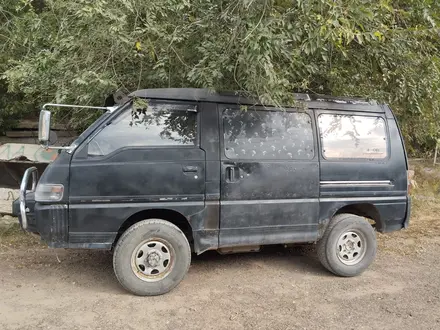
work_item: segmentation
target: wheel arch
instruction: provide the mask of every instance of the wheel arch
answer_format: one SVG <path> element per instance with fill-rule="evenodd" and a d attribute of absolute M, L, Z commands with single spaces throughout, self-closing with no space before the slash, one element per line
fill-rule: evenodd
<path fill-rule="evenodd" d="M 170 209 L 146 209 L 133 214 L 125 220 L 119 228 L 115 239 L 113 243 L 113 247 L 115 246 L 119 239 L 125 231 L 133 225 L 143 220 L 152 219 L 159 219 L 167 221 L 177 226 L 184 234 L 191 246 L 193 243 L 193 235 L 192 228 L 188 220 L 184 215 L 177 211 Z"/>
<path fill-rule="evenodd" d="M 342 207 L 337 210 L 332 216 L 333 217 L 337 215 L 346 213 L 348 214 L 352 214 L 372 220 L 375 223 L 371 224 L 380 232 L 383 228 L 383 224 L 380 213 L 374 204 L 368 203 L 352 203 L 354 204 L 349 204 Z"/>

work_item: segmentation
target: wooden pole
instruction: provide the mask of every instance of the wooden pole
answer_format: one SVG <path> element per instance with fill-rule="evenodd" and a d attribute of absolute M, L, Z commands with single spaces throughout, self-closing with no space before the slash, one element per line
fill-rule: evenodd
<path fill-rule="evenodd" d="M 436 165 L 438 152 L 438 146 L 439 142 L 438 144 L 439 141 L 437 140 L 435 151 L 434 158 L 434 165 Z"/>

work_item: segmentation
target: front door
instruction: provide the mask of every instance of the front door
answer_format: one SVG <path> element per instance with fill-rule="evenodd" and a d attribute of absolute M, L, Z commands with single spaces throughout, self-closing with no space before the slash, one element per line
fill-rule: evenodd
<path fill-rule="evenodd" d="M 318 235 L 319 187 L 319 165 L 315 134 L 315 124 L 312 113 L 308 111 L 297 112 L 291 109 L 283 111 L 256 109 L 241 110 L 239 107 L 219 106 L 221 145 L 221 205 L 219 246 L 223 247 L 240 245 L 273 244 L 314 241 Z"/>
<path fill-rule="evenodd" d="M 150 100 L 143 109 L 134 109 L 132 105 L 128 105 L 118 114 L 109 120 L 103 128 L 89 138 L 88 142 L 76 152 L 71 163 L 70 192 L 70 239 L 77 242 L 87 241 L 86 235 L 112 235 L 117 232 L 122 222 L 136 212 L 158 209 L 174 210 L 186 216 L 199 212 L 204 209 L 205 185 L 205 153 L 199 146 L 198 112 L 195 104 L 179 102 Z"/>

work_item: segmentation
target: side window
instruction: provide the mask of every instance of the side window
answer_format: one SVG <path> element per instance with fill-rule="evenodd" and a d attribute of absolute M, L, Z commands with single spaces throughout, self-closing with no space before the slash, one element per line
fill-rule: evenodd
<path fill-rule="evenodd" d="M 155 103 L 149 102 L 146 108 L 140 109 L 135 109 L 132 105 L 100 131 L 89 143 L 88 154 L 91 156 L 102 156 L 124 147 L 151 147 L 174 146 L 194 146 L 197 142 L 197 115 L 194 105 L 167 103 Z"/>
<path fill-rule="evenodd" d="M 382 159 L 387 157 L 387 136 L 384 118 L 379 117 L 351 115 L 343 115 L 321 114 L 318 118 L 319 127 L 322 146 L 322 153 L 325 158 L 371 159 Z"/>
<path fill-rule="evenodd" d="M 312 125 L 310 116 L 306 113 L 302 113 L 282 111 L 260 111 L 251 110 L 245 111 L 228 109 L 223 112 L 223 121 L 225 156 L 230 159 L 255 159 L 308 160 L 314 158 L 314 146 Z"/>

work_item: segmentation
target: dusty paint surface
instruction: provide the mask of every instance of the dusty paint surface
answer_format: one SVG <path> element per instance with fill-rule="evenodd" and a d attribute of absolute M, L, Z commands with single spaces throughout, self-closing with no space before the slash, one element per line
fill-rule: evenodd
<path fill-rule="evenodd" d="M 47 149 L 47 150 L 36 144 L 9 143 L 0 146 L 0 160 L 10 160 L 18 158 L 23 156 L 32 161 L 40 162 L 45 163 L 49 163 L 54 160 L 57 156 L 57 151 L 52 149 Z"/>

